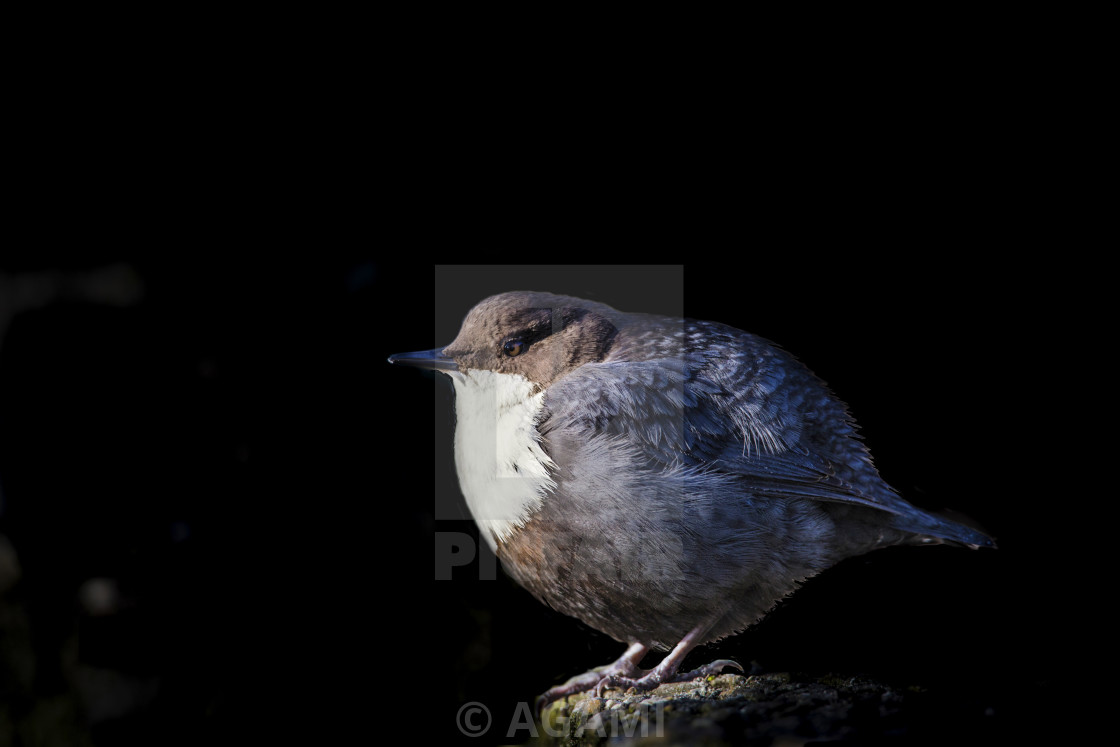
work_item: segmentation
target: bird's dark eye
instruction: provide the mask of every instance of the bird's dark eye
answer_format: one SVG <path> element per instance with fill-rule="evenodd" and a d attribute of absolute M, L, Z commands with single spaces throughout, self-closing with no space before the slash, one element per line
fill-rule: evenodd
<path fill-rule="evenodd" d="M 502 347 L 504 354 L 510 357 L 514 357 L 520 355 L 528 348 L 528 344 L 519 339 L 514 339 L 505 342 Z"/>

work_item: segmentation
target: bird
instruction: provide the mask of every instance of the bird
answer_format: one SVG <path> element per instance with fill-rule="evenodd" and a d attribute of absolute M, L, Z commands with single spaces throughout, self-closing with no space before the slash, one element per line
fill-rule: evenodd
<path fill-rule="evenodd" d="M 975 549 L 996 546 L 987 532 L 912 506 L 881 477 L 847 407 L 816 374 L 777 344 L 723 323 L 617 310 L 601 302 L 537 291 L 510 291 L 483 299 L 468 312 L 454 341 L 439 349 L 390 356 L 389 363 L 432 369 L 450 377 L 455 394 L 454 456 L 459 485 L 481 536 L 500 560 L 503 570 L 541 602 L 600 631 L 627 647 L 619 658 L 549 689 L 537 699 L 537 708 L 586 690 L 600 697 L 611 688 L 645 690 L 743 667 L 727 658 L 681 673 L 684 658 L 697 646 L 742 633 L 808 579 L 847 558 L 889 546 L 947 544 Z M 639 665 L 650 650 L 668 652 L 655 667 L 642 670 Z"/>

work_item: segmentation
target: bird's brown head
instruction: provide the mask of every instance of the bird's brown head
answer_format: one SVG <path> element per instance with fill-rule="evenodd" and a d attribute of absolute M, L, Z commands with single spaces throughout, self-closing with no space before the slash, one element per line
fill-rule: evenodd
<path fill-rule="evenodd" d="M 617 331 L 616 323 L 622 315 L 611 307 L 592 301 L 546 293 L 518 291 L 492 296 L 477 304 L 467 315 L 455 340 L 442 350 L 442 354 L 454 360 L 460 371 L 481 370 L 520 375 L 545 388 L 584 363 L 602 360 L 609 350 Z"/>

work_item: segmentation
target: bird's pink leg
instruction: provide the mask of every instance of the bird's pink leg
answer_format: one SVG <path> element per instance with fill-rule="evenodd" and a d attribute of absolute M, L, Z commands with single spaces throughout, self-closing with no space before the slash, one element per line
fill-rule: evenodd
<path fill-rule="evenodd" d="M 604 690 L 612 688 L 627 689 L 632 687 L 640 691 L 652 690 L 664 682 L 681 682 L 720 673 L 727 666 L 743 671 L 739 664 L 729 659 L 718 660 L 686 673 L 679 674 L 678 669 L 689 652 L 699 643 L 710 628 L 710 625 L 701 625 L 690 631 L 664 659 L 654 668 L 635 680 L 626 673 L 612 673 L 605 677 L 595 685 L 594 694 L 601 698 Z"/>

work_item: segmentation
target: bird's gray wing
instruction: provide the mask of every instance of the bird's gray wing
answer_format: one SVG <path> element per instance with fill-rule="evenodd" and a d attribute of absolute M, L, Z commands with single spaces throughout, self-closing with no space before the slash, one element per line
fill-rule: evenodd
<path fill-rule="evenodd" d="M 745 489 L 752 493 L 861 504 L 897 513 L 908 508 L 879 476 L 845 406 L 829 392 L 826 386 L 793 357 L 751 335 L 713 324 L 727 338 L 722 346 L 682 351 L 670 357 L 638 361 L 618 361 L 584 365 L 552 386 L 546 394 L 544 417 L 539 425 L 544 438 L 563 431 L 566 438 L 613 437 L 640 451 L 653 469 L 687 467 L 743 477 Z"/>

